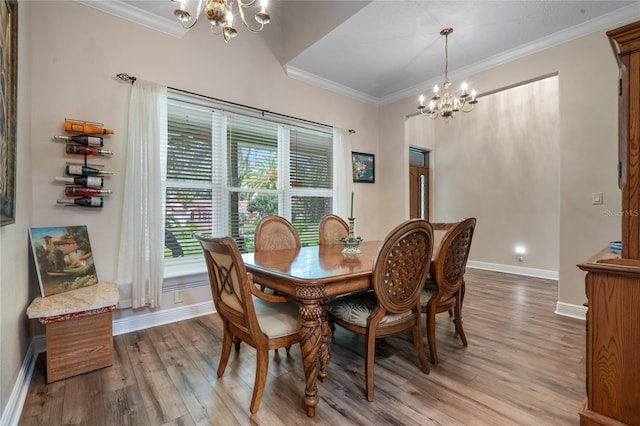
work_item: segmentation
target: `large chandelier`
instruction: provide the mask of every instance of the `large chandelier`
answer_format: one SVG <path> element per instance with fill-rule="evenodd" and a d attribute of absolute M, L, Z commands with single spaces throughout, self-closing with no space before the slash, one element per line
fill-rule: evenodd
<path fill-rule="evenodd" d="M 458 95 L 448 93 L 451 85 L 448 76 L 448 36 L 453 32 L 453 28 L 445 28 L 439 33 L 445 37 L 445 79 L 443 85 L 443 92 L 441 96 L 439 93 L 439 88 L 436 84 L 433 90 L 434 94 L 428 105 L 425 105 L 425 99 L 424 95 L 420 95 L 418 109 L 422 115 L 426 115 L 433 119 L 441 116 L 446 120 L 454 117 L 457 112 L 461 111 L 466 113 L 471 111 L 478 102 L 476 98 L 476 91 L 472 90 L 470 94 L 467 90 L 467 83 L 463 82 L 461 88 L 461 93 Z"/>
<path fill-rule="evenodd" d="M 195 19 L 192 22 L 192 14 L 187 10 L 186 3 L 187 0 L 172 0 L 180 3 L 179 7 L 174 10 L 174 14 L 180 22 L 183 28 L 190 29 L 197 23 L 201 13 L 203 11 L 206 18 L 212 26 L 211 30 L 216 34 L 221 34 L 226 42 L 238 35 L 237 31 L 233 26 L 233 13 L 232 2 L 225 0 L 206 0 L 206 7 L 202 8 L 203 0 L 198 0 L 198 5 L 196 11 Z M 264 26 L 270 22 L 270 16 L 266 10 L 267 0 L 261 0 L 259 10 L 255 15 L 255 19 L 259 25 L 256 29 L 252 27 L 246 22 L 244 11 L 254 6 L 257 0 L 251 0 L 244 2 L 241 0 L 236 0 L 240 17 L 246 28 L 253 32 L 259 32 L 263 30 Z"/>

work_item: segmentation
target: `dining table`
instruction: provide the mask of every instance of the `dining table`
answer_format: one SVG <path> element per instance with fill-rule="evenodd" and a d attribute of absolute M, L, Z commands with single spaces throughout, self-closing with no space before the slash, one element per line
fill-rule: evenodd
<path fill-rule="evenodd" d="M 317 394 L 317 379 L 324 381 L 327 376 L 327 366 L 330 355 L 330 333 L 324 306 L 325 301 L 329 298 L 372 288 L 372 277 L 373 263 L 381 241 L 363 241 L 359 247 L 359 253 L 353 254 L 342 253 L 343 248 L 341 244 L 302 247 L 297 249 L 278 250 L 241 254 L 246 268 L 252 275 L 254 282 L 285 294 L 295 296 L 300 303 L 301 328 L 300 333 L 300 342 L 305 378 L 305 393 L 304 400 L 307 416 L 313 417 L 319 400 Z"/>

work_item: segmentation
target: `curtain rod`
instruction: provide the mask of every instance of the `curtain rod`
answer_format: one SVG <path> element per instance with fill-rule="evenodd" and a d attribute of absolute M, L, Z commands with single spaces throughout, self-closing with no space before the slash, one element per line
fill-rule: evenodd
<path fill-rule="evenodd" d="M 193 96 L 195 96 L 222 103 L 255 111 L 260 112 L 264 118 L 266 113 L 275 116 L 294 120 L 307 123 L 330 128 L 333 128 L 333 126 L 326 124 L 313 121 L 292 116 L 278 113 L 246 105 L 212 97 L 168 86 L 166 88 L 179 92 Z M 125 73 L 118 73 L 115 77 L 125 82 L 130 82 L 133 84 L 137 79 L 137 77 L 131 76 Z"/>

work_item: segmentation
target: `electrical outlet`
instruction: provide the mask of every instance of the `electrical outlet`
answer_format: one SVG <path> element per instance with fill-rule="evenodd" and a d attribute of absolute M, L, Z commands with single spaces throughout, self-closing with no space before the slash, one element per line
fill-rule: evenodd
<path fill-rule="evenodd" d="M 174 303 L 182 303 L 183 301 L 183 299 L 182 290 L 178 290 L 180 289 L 174 291 Z"/>

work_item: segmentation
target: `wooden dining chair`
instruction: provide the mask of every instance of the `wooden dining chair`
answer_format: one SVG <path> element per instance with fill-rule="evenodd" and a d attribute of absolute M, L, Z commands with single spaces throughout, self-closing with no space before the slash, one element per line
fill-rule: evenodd
<path fill-rule="evenodd" d="M 275 215 L 269 215 L 262 218 L 257 224 L 255 232 L 255 252 L 277 250 L 301 248 L 301 243 L 297 230 L 293 226 L 286 218 Z"/>
<path fill-rule="evenodd" d="M 467 346 L 467 340 L 463 329 L 461 312 L 462 294 L 464 283 L 464 275 L 476 222 L 476 218 L 467 218 L 451 227 L 438 247 L 431 265 L 430 278 L 420 296 L 421 311 L 426 314 L 426 321 L 427 337 L 430 355 L 430 361 L 434 364 L 438 363 L 435 333 L 435 317 L 437 313 L 453 310 L 454 323 L 463 345 Z"/>
<path fill-rule="evenodd" d="M 336 323 L 348 330 L 366 336 L 365 366 L 366 384 L 366 397 L 369 402 L 374 400 L 374 363 L 376 339 L 396 334 L 409 329 L 413 331 L 413 339 L 421 366 L 421 370 L 426 374 L 430 372 L 421 335 L 420 318 L 420 295 L 428 276 L 433 246 L 433 232 L 431 224 L 421 219 L 412 219 L 398 226 L 387 235 L 381 244 L 374 259 L 372 277 L 373 292 L 358 293 L 328 301 L 326 305 L 330 326 L 333 334 Z"/>
<path fill-rule="evenodd" d="M 223 377 L 231 352 L 232 343 L 236 343 L 236 352 L 239 352 L 239 342 L 244 342 L 257 349 L 256 372 L 250 408 L 251 414 L 258 411 L 264 391 L 268 368 L 268 350 L 284 347 L 288 349 L 292 344 L 299 343 L 299 333 L 301 322 L 298 303 L 293 302 L 294 298 L 268 294 L 260 291 L 254 284 L 251 274 L 247 273 L 242 257 L 234 239 L 230 237 L 218 238 L 209 238 L 195 232 L 192 236 L 201 243 L 207 266 L 214 305 L 223 323 L 223 340 L 221 354 L 217 372 L 218 377 Z"/>
<path fill-rule="evenodd" d="M 267 215 L 262 218 L 256 226 L 254 239 L 255 245 L 255 252 L 261 252 L 277 250 L 292 249 L 299 249 L 301 244 L 298 232 L 286 218 L 275 215 Z M 263 292 L 267 287 L 260 283 L 256 283 Z"/>
<path fill-rule="evenodd" d="M 348 237 L 349 231 L 349 225 L 340 217 L 333 214 L 329 214 L 322 217 L 319 227 L 319 245 L 324 245 L 341 244 L 341 238 L 345 238 Z"/>

